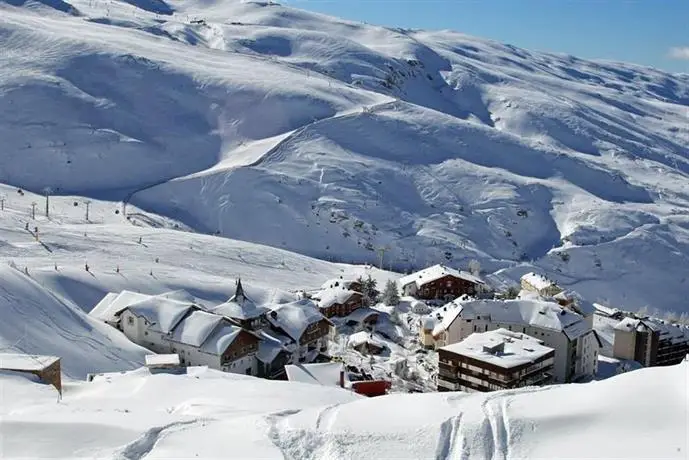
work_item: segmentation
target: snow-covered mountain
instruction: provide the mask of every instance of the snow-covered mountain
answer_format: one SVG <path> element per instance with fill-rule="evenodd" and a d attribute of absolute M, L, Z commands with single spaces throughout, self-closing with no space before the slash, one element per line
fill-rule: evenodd
<path fill-rule="evenodd" d="M 28 381 L 22 376 L 0 373 L 0 446 L 6 458 L 102 458 L 139 459 L 143 458 L 342 459 L 374 458 L 393 459 L 622 458 L 685 458 L 689 448 L 686 386 L 689 362 L 670 367 L 642 369 L 601 382 L 522 389 L 484 394 L 451 393 L 390 395 L 369 399 L 339 388 L 305 383 L 270 381 L 198 368 L 189 368 L 187 375 L 150 375 L 146 369 L 95 378 L 93 382 L 69 382 L 64 387 L 62 402 L 57 402 L 54 388 Z"/>
<path fill-rule="evenodd" d="M 447 31 L 434 32 L 386 28 L 344 21 L 272 3 L 221 0 L 0 0 L 0 108 L 0 183 L 38 192 L 49 186 L 57 196 L 68 194 L 130 204 L 149 213 L 149 220 L 280 248 L 317 258 L 348 262 L 377 261 L 379 248 L 386 248 L 385 263 L 399 270 L 445 261 L 459 266 L 476 257 L 487 272 L 500 271 L 495 279 L 514 279 L 534 266 L 592 299 L 633 309 L 643 306 L 682 310 L 689 259 L 688 179 L 689 169 L 689 77 L 628 64 L 587 61 L 568 56 L 539 53 Z"/>

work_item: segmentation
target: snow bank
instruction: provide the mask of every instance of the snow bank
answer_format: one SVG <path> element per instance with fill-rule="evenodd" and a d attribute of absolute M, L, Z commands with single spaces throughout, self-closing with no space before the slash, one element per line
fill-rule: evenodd
<path fill-rule="evenodd" d="M 642 369 L 599 382 L 514 390 L 484 394 L 395 394 L 369 399 L 331 386 L 261 380 L 245 376 L 221 373 L 202 368 L 190 368 L 186 375 L 150 374 L 146 369 L 81 383 L 67 383 L 61 404 L 43 392 L 47 386 L 0 373 L 3 395 L 12 395 L 12 404 L 0 406 L 0 423 L 4 436 L 3 453 L 10 457 L 77 457 L 88 447 L 91 456 L 108 457 L 146 454 L 147 458 L 215 458 L 237 456 L 244 458 L 338 458 L 473 458 L 684 458 L 689 443 L 686 413 L 689 403 L 686 391 L 689 367 L 687 362 L 672 367 Z"/>

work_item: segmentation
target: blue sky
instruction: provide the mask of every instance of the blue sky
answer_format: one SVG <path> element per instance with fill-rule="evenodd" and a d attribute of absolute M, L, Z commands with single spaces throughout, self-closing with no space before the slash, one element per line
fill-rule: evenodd
<path fill-rule="evenodd" d="M 618 60 L 648 65 L 674 72 L 689 72 L 689 0 L 447 0 L 291 0 L 284 2 L 291 6 L 350 19 L 388 26 L 430 29 L 450 29 L 523 47 L 527 49 L 568 53 L 585 58 Z"/>

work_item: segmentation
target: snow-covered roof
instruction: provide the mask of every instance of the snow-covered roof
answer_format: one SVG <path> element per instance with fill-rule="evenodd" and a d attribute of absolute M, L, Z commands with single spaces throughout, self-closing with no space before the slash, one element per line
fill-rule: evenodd
<path fill-rule="evenodd" d="M 399 279 L 399 285 L 403 287 L 408 285 L 414 283 L 419 287 L 449 275 L 476 284 L 485 284 L 483 280 L 467 272 L 447 267 L 441 264 L 438 264 L 403 277 Z"/>
<path fill-rule="evenodd" d="M 636 330 L 639 331 L 656 330 L 657 328 L 652 322 L 634 318 L 630 317 L 626 317 L 616 324 L 614 327 L 615 330 L 626 331 Z"/>
<path fill-rule="evenodd" d="M 368 307 L 360 307 L 352 312 L 345 318 L 345 322 L 352 321 L 360 323 L 373 316 L 379 316 L 380 312 L 372 309 Z"/>
<path fill-rule="evenodd" d="M 333 362 L 328 363 L 303 364 L 287 365 L 284 367 L 289 381 L 294 381 L 304 383 L 308 383 L 329 386 L 340 386 L 340 373 L 345 370 L 343 363 Z M 348 382 L 347 374 L 345 371 L 345 386 Z"/>
<path fill-rule="evenodd" d="M 89 312 L 89 316 L 96 318 L 102 321 L 111 322 L 115 321 L 120 313 L 130 305 L 149 298 L 153 296 L 130 291 L 124 290 L 119 293 L 109 293 Z"/>
<path fill-rule="evenodd" d="M 196 310 L 187 316 L 173 328 L 172 339 L 177 342 L 199 347 L 203 344 L 213 331 L 223 319 L 222 316 L 200 310 Z"/>
<path fill-rule="evenodd" d="M 348 345 L 354 347 L 367 343 L 383 348 L 386 346 L 379 340 L 373 338 L 371 333 L 366 331 L 360 331 L 349 336 L 348 341 Z"/>
<path fill-rule="evenodd" d="M 435 319 L 432 334 L 435 336 L 446 330 L 462 311 L 460 304 L 454 303 L 450 303 L 433 311 L 430 317 Z"/>
<path fill-rule="evenodd" d="M 242 302 L 238 302 L 234 300 L 229 300 L 209 309 L 211 312 L 231 318 L 241 320 L 247 320 L 257 318 L 267 312 L 269 309 L 263 306 L 258 306 L 248 299 Z"/>
<path fill-rule="evenodd" d="M 334 288 L 327 288 L 317 293 L 313 296 L 318 302 L 318 308 L 327 308 L 337 304 L 344 304 L 353 296 L 360 296 L 361 294 L 357 292 L 339 287 Z"/>
<path fill-rule="evenodd" d="M 174 353 L 172 354 L 165 354 L 145 355 L 145 365 L 148 367 L 164 366 L 168 365 L 173 366 L 180 366 L 180 359 L 178 354 Z"/>
<path fill-rule="evenodd" d="M 151 297 L 131 305 L 126 308 L 133 314 L 145 318 L 151 325 L 150 330 L 166 334 L 170 333 L 189 311 L 196 307 L 187 303 L 156 296 L 157 297 Z"/>
<path fill-rule="evenodd" d="M 601 314 L 608 317 L 620 312 L 620 310 L 616 308 L 604 306 L 604 305 L 597 303 L 593 303 L 593 305 L 597 313 Z"/>
<path fill-rule="evenodd" d="M 0 369 L 22 371 L 38 371 L 44 369 L 60 359 L 59 357 L 42 355 L 19 354 L 13 353 L 0 353 Z"/>
<path fill-rule="evenodd" d="M 316 307 L 314 303 L 306 299 L 284 304 L 277 304 L 272 307 L 272 311 L 267 316 L 268 320 L 272 325 L 281 329 L 294 340 L 299 340 L 306 329 L 310 325 L 318 322 L 325 318 Z"/>
<path fill-rule="evenodd" d="M 358 283 L 358 279 L 348 278 L 336 278 L 328 280 L 322 284 L 321 289 L 338 288 L 342 288 L 349 289 L 352 284 Z"/>
<path fill-rule="evenodd" d="M 203 343 L 200 348 L 203 352 L 216 355 L 220 355 L 225 352 L 243 330 L 242 328 L 233 324 L 225 319 L 222 319 L 221 323 Z"/>
<path fill-rule="evenodd" d="M 478 300 L 458 303 L 458 311 L 448 309 L 449 314 L 444 317 L 441 323 L 445 329 L 459 316 L 464 319 L 471 319 L 484 318 L 493 323 L 529 325 L 546 329 L 565 332 L 570 339 L 578 337 L 590 330 L 582 316 L 564 308 L 553 302 L 534 300 Z M 577 325 L 583 322 L 585 326 Z"/>
<path fill-rule="evenodd" d="M 472 334 L 463 341 L 442 347 L 440 349 L 478 360 L 507 369 L 527 364 L 541 358 L 554 351 L 553 348 L 543 345 L 541 341 L 525 334 L 519 334 L 502 328 L 492 331 Z M 490 351 L 495 349 L 504 343 L 504 348 L 499 351 Z"/>
<path fill-rule="evenodd" d="M 546 289 L 553 286 L 557 286 L 555 282 L 549 279 L 542 275 L 533 272 L 529 272 L 521 277 L 521 280 L 526 282 L 530 285 L 539 290 Z"/>
<path fill-rule="evenodd" d="M 281 340 L 273 335 L 275 334 L 266 331 L 262 331 L 258 334 L 261 340 L 258 347 L 258 351 L 256 355 L 257 359 L 264 363 L 271 363 L 281 351 L 286 350 Z"/>
<path fill-rule="evenodd" d="M 636 330 L 640 332 L 649 331 L 659 331 L 660 336 L 660 340 L 669 340 L 673 343 L 689 342 L 689 327 L 673 324 L 654 318 L 638 319 L 627 317 L 622 320 L 614 326 L 614 330 L 627 331 Z"/>

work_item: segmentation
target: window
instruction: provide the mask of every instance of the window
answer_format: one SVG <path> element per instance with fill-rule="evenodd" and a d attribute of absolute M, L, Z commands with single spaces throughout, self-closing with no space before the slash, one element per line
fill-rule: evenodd
<path fill-rule="evenodd" d="M 144 335 L 147 336 L 148 335 L 148 331 L 144 331 Z"/>
<path fill-rule="evenodd" d="M 127 321 L 129 325 L 133 325 L 134 323 L 134 318 L 131 316 L 129 316 L 127 320 Z"/>

